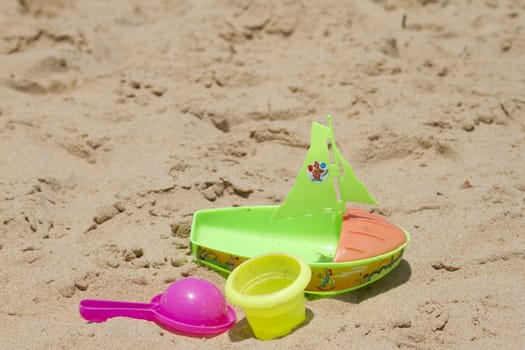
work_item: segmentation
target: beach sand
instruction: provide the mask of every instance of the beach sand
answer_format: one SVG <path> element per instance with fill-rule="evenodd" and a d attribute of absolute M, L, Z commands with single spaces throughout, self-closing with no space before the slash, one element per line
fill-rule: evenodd
<path fill-rule="evenodd" d="M 450 349 L 524 349 L 525 343 L 525 11 L 525 1 L 449 1 L 445 0 L 379 1 L 259 1 L 140 1 L 4 0 L 0 4 L 0 334 L 3 349 L 265 349 L 269 348 Z M 118 318 L 102 323 L 87 323 L 78 313 L 79 300 L 91 298 L 146 301 L 185 275 L 208 279 L 223 289 L 225 277 L 195 263 L 188 249 L 192 213 L 200 209 L 241 205 L 282 204 L 294 181 L 308 147 L 312 120 L 325 123 L 327 114 L 333 115 L 336 140 L 342 153 L 380 204 L 371 209 L 411 232 L 412 238 L 401 265 L 384 279 L 362 289 L 334 297 L 307 302 L 308 321 L 285 338 L 264 342 L 255 339 L 240 308 L 237 325 L 230 331 L 208 340 L 174 335 L 149 322 Z"/>

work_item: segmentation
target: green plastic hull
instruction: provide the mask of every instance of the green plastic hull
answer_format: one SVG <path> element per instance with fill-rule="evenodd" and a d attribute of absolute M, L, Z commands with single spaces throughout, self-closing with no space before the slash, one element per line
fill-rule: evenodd
<path fill-rule="evenodd" d="M 405 230 L 406 242 L 387 253 L 361 260 L 344 262 L 333 262 L 338 243 L 341 226 L 341 217 L 331 213 L 320 215 L 305 216 L 300 219 L 271 220 L 277 206 L 257 206 L 203 210 L 195 212 L 190 239 L 192 254 L 196 257 L 197 261 L 218 271 L 227 274 L 244 261 L 252 257 L 264 254 L 281 252 L 294 255 L 302 259 L 312 267 L 312 278 L 305 291 L 310 294 L 329 295 L 347 292 L 370 284 L 385 276 L 400 263 L 406 246 L 411 238 Z"/>

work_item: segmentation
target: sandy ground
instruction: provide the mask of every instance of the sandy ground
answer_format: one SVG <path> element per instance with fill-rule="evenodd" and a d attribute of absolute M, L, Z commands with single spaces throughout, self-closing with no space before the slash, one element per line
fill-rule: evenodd
<path fill-rule="evenodd" d="M 420 1 L 262 1 L 248 5 L 241 1 L 142 1 L 4 0 L 0 2 L 0 338 L 4 349 L 98 349 L 247 348 L 474 349 L 521 349 L 525 347 L 525 50 L 525 1 Z M 327 113 L 333 115 L 339 148 L 380 204 L 374 211 L 409 230 L 413 238 L 399 267 L 383 280 L 353 293 L 308 302 L 308 322 L 288 336 L 265 343 L 254 338 L 240 308 L 238 323 L 231 331 L 211 339 L 188 338 L 167 333 L 152 323 L 119 318 L 91 325 L 78 316 L 79 300 L 93 298 L 146 301 L 183 276 L 206 278 L 222 288 L 225 278 L 194 263 L 188 249 L 189 226 L 195 210 L 216 207 L 282 203 L 306 154 L 311 121 L 325 122 Z"/>

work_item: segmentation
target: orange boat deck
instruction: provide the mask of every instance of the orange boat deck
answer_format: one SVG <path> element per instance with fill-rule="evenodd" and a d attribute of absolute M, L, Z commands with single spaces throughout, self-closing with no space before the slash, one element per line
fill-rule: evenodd
<path fill-rule="evenodd" d="M 400 246 L 406 242 L 407 238 L 403 230 L 387 221 L 382 217 L 378 215 L 370 213 L 362 209 L 349 207 L 343 219 L 341 233 L 338 246 L 334 260 L 334 262 L 345 262 L 366 259 L 384 254 Z"/>

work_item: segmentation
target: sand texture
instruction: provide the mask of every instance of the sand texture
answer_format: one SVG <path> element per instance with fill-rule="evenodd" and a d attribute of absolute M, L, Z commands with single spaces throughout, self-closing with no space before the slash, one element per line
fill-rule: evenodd
<path fill-rule="evenodd" d="M 1 349 L 328 349 L 525 349 L 525 1 L 489 0 L 277 1 L 1 0 L 0 5 L 0 345 Z M 413 236 L 399 267 L 377 283 L 343 295 L 307 302 L 308 322 L 284 338 L 264 343 L 254 338 L 241 309 L 237 308 L 239 323 L 229 332 L 207 340 L 174 335 L 149 322 L 118 318 L 102 323 L 87 323 L 78 313 L 79 300 L 90 298 L 147 301 L 174 281 L 187 276 L 204 277 L 223 289 L 224 277 L 195 263 L 188 250 L 192 213 L 203 208 L 279 204 L 286 198 L 309 145 L 311 121 L 326 122 L 326 114 L 332 114 L 339 149 L 380 204 L 369 208 L 408 230 Z"/>

